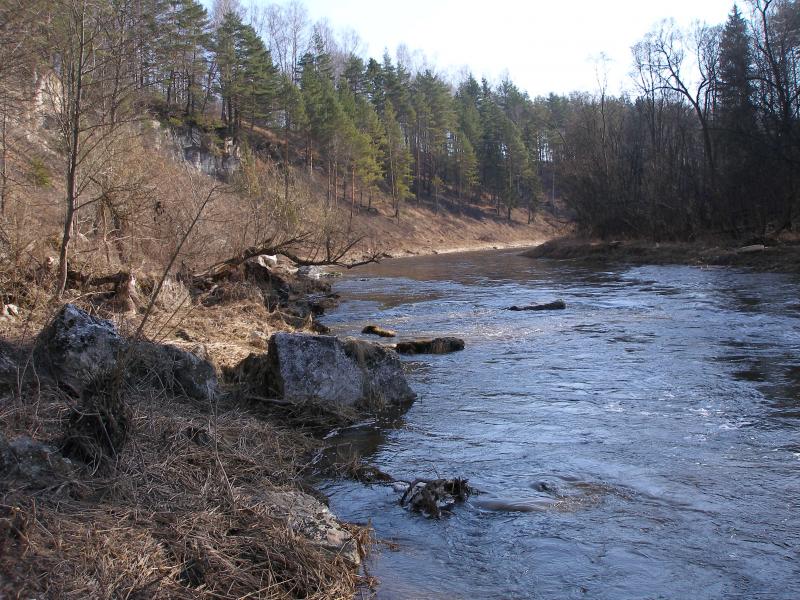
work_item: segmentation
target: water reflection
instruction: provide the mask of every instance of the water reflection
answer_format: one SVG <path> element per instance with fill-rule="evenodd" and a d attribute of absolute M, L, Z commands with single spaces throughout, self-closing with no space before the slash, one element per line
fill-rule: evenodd
<path fill-rule="evenodd" d="M 464 475 L 483 492 L 443 521 L 431 522 L 406 513 L 391 487 L 332 480 L 325 485 L 334 509 L 347 519 L 373 523 L 378 535 L 397 544 L 397 550 L 380 552 L 369 567 L 382 581 L 379 598 L 702 598 L 747 597 L 794 598 L 799 596 L 797 500 L 800 495 L 800 315 L 797 310 L 798 280 L 783 276 L 673 266 L 594 271 L 577 265 L 531 261 L 506 251 L 390 261 L 349 274 L 335 286 L 347 301 L 326 321 L 339 334 L 357 334 L 367 321 L 397 330 L 401 338 L 429 335 L 457 335 L 468 340 L 465 352 L 405 363 L 419 399 L 402 420 L 340 437 L 336 443 L 370 457 L 378 467 L 399 478 Z M 568 310 L 549 313 L 510 313 L 509 305 L 547 302 L 564 298 Z"/>

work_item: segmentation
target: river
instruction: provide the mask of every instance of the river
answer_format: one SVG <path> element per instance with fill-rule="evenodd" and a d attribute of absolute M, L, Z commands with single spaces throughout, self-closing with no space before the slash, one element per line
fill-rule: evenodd
<path fill-rule="evenodd" d="M 800 598 L 800 277 L 680 266 L 586 266 L 575 262 L 538 261 L 517 256 L 519 251 L 492 251 L 400 259 L 351 271 L 334 285 L 344 302 L 324 320 L 337 335 L 354 335 L 370 322 L 397 330 L 401 338 L 452 334 L 466 339 L 466 350 L 449 355 L 403 358 L 418 399 L 405 415 L 391 422 L 367 424 L 332 440 L 343 449 L 351 447 L 397 478 L 465 476 L 481 492 L 439 520 L 430 520 L 402 508 L 392 487 L 337 480 L 323 483 L 334 513 L 346 520 L 372 524 L 381 543 L 367 568 L 379 580 L 378 599 L 535 598 Z M 506 307 L 559 299 L 566 301 L 567 310 L 550 312 L 508 312 Z"/>

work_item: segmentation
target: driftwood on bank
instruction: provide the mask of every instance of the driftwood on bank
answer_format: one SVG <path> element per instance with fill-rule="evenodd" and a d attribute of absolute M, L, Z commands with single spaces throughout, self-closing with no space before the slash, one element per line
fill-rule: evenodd
<path fill-rule="evenodd" d="M 111 286 L 110 290 L 104 290 L 100 289 L 94 293 L 95 297 L 106 301 L 113 310 L 120 312 L 135 312 L 141 301 L 138 294 L 136 285 L 137 281 L 135 275 L 128 271 L 122 271 L 109 275 L 96 276 L 84 274 L 82 271 L 68 270 L 67 276 L 68 286 L 82 289 L 99 288 L 106 286 Z"/>
<path fill-rule="evenodd" d="M 474 491 L 468 484 L 468 480 L 460 478 L 452 479 L 416 479 L 411 482 L 400 500 L 402 506 L 407 506 L 416 512 L 420 512 L 434 518 L 440 518 L 443 510 L 447 510 L 455 504 L 466 500 Z"/>
<path fill-rule="evenodd" d="M 258 257 L 267 255 L 276 257 L 283 256 L 290 260 L 296 267 L 327 266 L 337 266 L 349 269 L 359 266 L 379 262 L 384 255 L 380 252 L 375 251 L 357 261 L 345 261 L 346 256 L 359 244 L 363 241 L 362 237 L 357 238 L 338 244 L 326 239 L 324 243 L 314 244 L 310 234 L 306 233 L 289 239 L 278 241 L 271 239 L 260 245 L 249 247 L 236 255 L 213 265 L 206 270 L 194 276 L 204 279 L 226 271 L 226 267 L 236 267 Z M 301 255 L 295 248 L 311 248 Z"/>

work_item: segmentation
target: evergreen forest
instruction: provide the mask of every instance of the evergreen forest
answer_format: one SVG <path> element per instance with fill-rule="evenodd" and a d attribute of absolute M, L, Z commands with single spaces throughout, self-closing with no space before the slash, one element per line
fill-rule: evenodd
<path fill-rule="evenodd" d="M 633 47 L 630 91 L 614 95 L 600 79 L 599 89 L 533 98 L 508 79 L 495 84 L 467 73 L 455 81 L 402 48 L 397 56 L 366 57 L 359 54 L 357 35 L 336 35 L 327 23 L 312 23 L 302 3 L 245 8 L 235 1 L 218 0 L 210 11 L 195 0 L 5 0 L 0 61 L 2 123 L 20 100 L 15 95 L 34 92 L 34 83 L 49 72 L 59 83 L 68 196 L 80 193 L 70 181 L 93 130 L 150 116 L 179 127 L 188 125 L 229 138 L 271 158 L 286 174 L 288 195 L 289 168 L 304 168 L 326 180 L 328 202 L 363 202 L 379 189 L 392 199 L 396 218 L 402 219 L 404 202 L 467 204 L 477 201 L 492 203 L 498 214 L 511 217 L 511 208 L 525 208 L 530 222 L 538 209 L 558 200 L 583 232 L 605 238 L 692 239 L 708 233 L 755 239 L 797 227 L 800 192 L 800 3 L 795 0 L 750 0 L 733 5 L 726 23 L 681 29 L 669 20 L 659 24 Z"/>

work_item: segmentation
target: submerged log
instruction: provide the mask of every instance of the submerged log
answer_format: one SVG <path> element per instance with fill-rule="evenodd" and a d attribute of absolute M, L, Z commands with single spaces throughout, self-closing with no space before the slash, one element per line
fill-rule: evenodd
<path fill-rule="evenodd" d="M 566 303 L 561 299 L 548 303 L 535 305 L 519 306 L 514 305 L 507 309 L 511 311 L 537 311 L 560 310 L 564 310 L 566 307 Z"/>
<path fill-rule="evenodd" d="M 432 339 L 414 340 L 397 343 L 395 349 L 400 354 L 412 355 L 417 354 L 444 354 L 462 350 L 466 347 L 463 339 L 452 337 L 443 337 Z"/>
<path fill-rule="evenodd" d="M 376 325 L 366 325 L 362 331 L 362 334 L 374 335 L 387 338 L 396 337 L 396 332 L 389 330 L 384 329 Z"/>

